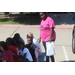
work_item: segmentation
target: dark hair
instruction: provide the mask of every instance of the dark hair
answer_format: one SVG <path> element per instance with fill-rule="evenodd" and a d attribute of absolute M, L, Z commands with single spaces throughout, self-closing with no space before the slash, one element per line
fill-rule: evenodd
<path fill-rule="evenodd" d="M 18 46 L 19 40 L 19 39 L 15 37 L 12 38 L 15 40 L 15 41 Z"/>
<path fill-rule="evenodd" d="M 27 40 L 29 38 L 32 40 L 33 40 L 33 37 L 28 37 L 27 36 Z"/>
<path fill-rule="evenodd" d="M 19 38 L 20 38 L 20 34 L 18 33 L 17 32 L 14 36 L 14 37 Z"/>
<path fill-rule="evenodd" d="M 28 38 L 32 38 L 34 37 L 30 37 L 27 33 L 27 40 Z"/>
<path fill-rule="evenodd" d="M 18 45 L 20 37 L 20 34 L 18 33 L 16 33 L 13 38 L 16 42 L 17 44 Z"/>
<path fill-rule="evenodd" d="M 8 37 L 10 38 L 5 39 L 9 41 L 7 42 L 10 42 L 10 45 L 16 46 L 16 44 L 14 40 L 15 39 Z"/>
<path fill-rule="evenodd" d="M 18 44 L 20 44 L 24 45 L 25 44 L 21 41 L 20 40 Z"/>
<path fill-rule="evenodd" d="M 8 50 L 8 48 L 6 42 L 2 41 L 0 41 L 0 46 L 1 46 L 5 49 L 3 50 Z"/>

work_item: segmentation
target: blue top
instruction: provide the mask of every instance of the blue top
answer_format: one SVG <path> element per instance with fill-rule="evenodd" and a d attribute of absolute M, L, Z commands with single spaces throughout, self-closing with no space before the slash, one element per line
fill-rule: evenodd
<path fill-rule="evenodd" d="M 2 58 L 2 52 L 0 52 L 0 58 Z"/>
<path fill-rule="evenodd" d="M 20 37 L 19 41 L 23 42 L 25 44 L 24 40 Z"/>

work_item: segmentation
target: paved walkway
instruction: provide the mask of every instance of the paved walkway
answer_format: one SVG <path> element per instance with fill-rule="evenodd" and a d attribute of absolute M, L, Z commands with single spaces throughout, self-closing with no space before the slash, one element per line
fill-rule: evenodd
<path fill-rule="evenodd" d="M 75 56 L 72 52 L 72 31 L 73 25 L 71 26 L 72 25 L 63 26 L 65 25 L 58 26 L 60 25 L 56 26 L 56 29 L 55 29 L 57 37 L 55 38 L 57 38 L 54 44 L 55 48 L 55 54 L 56 52 L 55 56 L 55 60 L 56 62 L 60 62 L 65 61 L 66 62 L 67 61 L 71 62 L 72 60 L 74 63 L 75 59 Z M 23 25 L 19 26 L 15 25 L 17 26 L 10 25 L 12 26 L 2 25 L 0 27 L 0 41 L 4 40 L 5 41 L 7 37 L 13 37 L 15 33 L 20 33 L 21 36 L 24 40 L 26 44 L 27 39 L 26 41 L 26 36 L 28 32 L 32 32 L 33 33 L 35 38 L 38 39 L 40 34 L 39 27 L 37 26 L 29 26 L 31 25 L 27 26 L 21 26 Z M 41 42 L 42 51 L 43 53 L 41 57 L 39 57 L 39 61 L 41 62 L 45 62 L 45 54 L 44 53 L 45 51 Z"/>

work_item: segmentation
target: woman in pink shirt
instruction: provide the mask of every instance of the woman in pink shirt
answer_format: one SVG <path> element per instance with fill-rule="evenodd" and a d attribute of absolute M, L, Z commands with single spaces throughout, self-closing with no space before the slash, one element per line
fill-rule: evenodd
<path fill-rule="evenodd" d="M 40 17 L 42 20 L 40 24 L 40 28 L 39 26 L 40 30 L 40 36 L 39 40 L 41 41 L 42 40 L 44 48 L 45 48 L 45 54 L 46 52 L 46 42 L 51 41 L 49 42 L 54 41 L 55 41 L 56 37 L 56 34 L 54 30 L 55 26 L 55 24 L 52 18 L 48 17 L 47 17 L 46 13 L 42 12 L 40 13 Z M 50 56 L 51 58 L 51 61 L 54 62 L 54 56 Z M 47 56 L 46 57 L 46 61 L 49 62 L 49 56 Z"/>

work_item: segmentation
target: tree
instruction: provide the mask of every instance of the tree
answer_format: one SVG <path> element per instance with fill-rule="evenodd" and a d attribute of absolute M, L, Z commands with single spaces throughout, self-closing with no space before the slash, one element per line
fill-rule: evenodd
<path fill-rule="evenodd" d="M 23 15 L 23 12 L 20 12 L 20 15 Z"/>
<path fill-rule="evenodd" d="M 9 12 L 4 12 L 5 15 L 9 14 Z"/>

